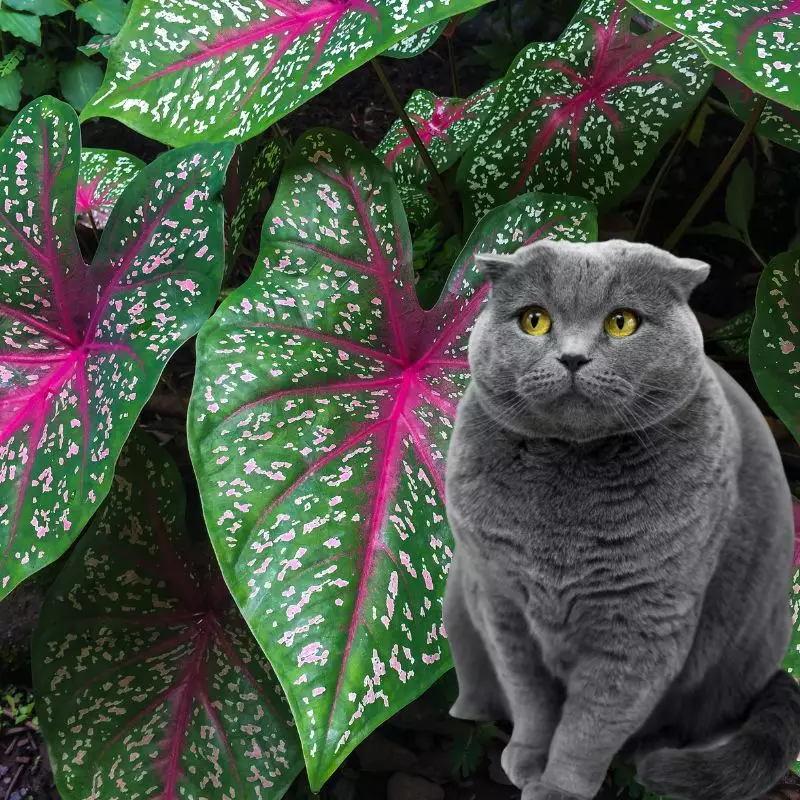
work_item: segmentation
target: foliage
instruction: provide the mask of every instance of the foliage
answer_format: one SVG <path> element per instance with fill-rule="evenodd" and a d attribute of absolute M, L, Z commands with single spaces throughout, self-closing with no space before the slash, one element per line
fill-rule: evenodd
<path fill-rule="evenodd" d="M 117 151 L 84 148 L 81 153 L 75 207 L 77 222 L 101 229 L 105 227 L 112 209 L 126 187 L 145 165 L 141 160 L 128 154 Z"/>
<path fill-rule="evenodd" d="M 800 108 L 800 26 L 797 20 L 800 4 L 797 0 L 752 0 L 744 4 L 732 5 L 726 0 L 630 0 L 636 7 L 665 25 L 693 39 L 703 50 L 709 61 L 727 71 L 754 91 L 793 108 Z"/>
<path fill-rule="evenodd" d="M 173 145 L 197 141 L 245 140 L 255 135 L 348 72 L 423 27 L 487 1 L 483 0 L 378 0 L 241 0 L 235 4 L 214 0 L 201 4 L 191 0 L 173 0 L 167 6 L 159 0 L 141 0 L 117 37 L 102 89 L 84 113 L 83 118 L 101 115 L 117 118 L 139 132 Z"/>
<path fill-rule="evenodd" d="M 704 95 L 710 81 L 710 72 L 698 48 L 678 35 L 658 29 L 636 36 L 631 29 L 631 11 L 622 0 L 584 0 L 575 16 L 556 43 L 535 43 L 524 50 L 507 73 L 483 131 L 478 136 L 459 167 L 459 180 L 468 219 L 475 220 L 491 208 L 523 191 L 569 192 L 590 198 L 602 209 L 614 206 L 642 180 L 664 142 L 674 134 Z"/>
<path fill-rule="evenodd" d="M 384 55 L 394 58 L 403 59 L 415 57 L 431 47 L 438 39 L 448 24 L 448 20 L 444 19 L 437 23 L 423 28 L 398 42 L 385 51 Z"/>
<path fill-rule="evenodd" d="M 756 313 L 750 339 L 749 351 L 751 368 L 760 391 L 795 438 L 800 442 L 800 368 L 797 361 L 800 356 L 800 315 L 797 310 L 800 305 L 800 251 L 790 251 L 776 256 L 765 269 L 759 281 L 756 302 Z"/>
<path fill-rule="evenodd" d="M 497 729 L 494 724 L 487 723 L 468 726 L 461 734 L 454 737 L 452 745 L 452 761 L 454 774 L 465 779 L 473 775 L 477 770 L 479 765 L 486 753 L 487 746 L 497 734 Z"/>
<path fill-rule="evenodd" d="M 141 435 L 132 437 L 123 452 L 108 501 L 96 522 L 80 541 L 49 592 L 34 640 L 34 682 L 42 728 L 47 738 L 61 796 L 67 800 L 96 796 L 108 800 L 127 798 L 140 791 L 166 798 L 208 796 L 208 787 L 214 786 L 214 797 L 279 798 L 302 768 L 300 749 L 283 692 L 235 606 L 208 550 L 190 541 L 184 531 L 185 500 L 178 471 L 155 441 Z"/>
<path fill-rule="evenodd" d="M 6 201 L 0 216 L 0 554 L 0 599 L 19 583 L 61 555 L 79 533 L 108 490 L 118 453 L 173 351 L 197 331 L 210 312 L 220 284 L 222 269 L 221 205 L 218 199 L 232 147 L 204 145 L 168 152 L 136 176 L 116 203 L 93 261 L 85 263 L 75 238 L 74 219 L 80 149 L 75 111 L 58 101 L 45 97 L 26 107 L 0 141 L 0 186 Z"/>
<path fill-rule="evenodd" d="M 10 727 L 25 726 L 35 730 L 38 726 L 38 719 L 35 713 L 35 700 L 33 694 L 20 688 L 11 686 L 5 689 L 0 695 L 0 733 L 2 732 L 5 722 Z"/>
<path fill-rule="evenodd" d="M 312 788 L 318 788 L 368 732 L 431 685 L 451 664 L 441 625 L 441 595 L 452 550 L 442 502 L 444 457 L 456 403 L 467 381 L 466 338 L 487 291 L 471 261 L 475 251 L 512 250 L 543 235 L 586 240 L 595 236 L 594 209 L 584 201 L 528 195 L 487 216 L 461 252 L 441 300 L 431 312 L 423 313 L 414 296 L 409 232 L 399 198 L 386 169 L 362 147 L 337 132 L 318 130 L 303 136 L 285 166 L 273 205 L 265 221 L 258 264 L 251 278 L 228 298 L 201 333 L 189 425 L 190 447 L 212 541 L 233 595 L 284 685 L 297 722 Z"/>

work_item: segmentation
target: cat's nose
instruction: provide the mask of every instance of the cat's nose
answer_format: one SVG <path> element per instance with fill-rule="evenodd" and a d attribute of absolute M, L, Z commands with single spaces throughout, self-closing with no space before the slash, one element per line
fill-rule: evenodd
<path fill-rule="evenodd" d="M 591 359 L 581 354 L 562 354 L 558 359 L 569 371 L 574 373 L 583 366 L 591 361 Z"/>

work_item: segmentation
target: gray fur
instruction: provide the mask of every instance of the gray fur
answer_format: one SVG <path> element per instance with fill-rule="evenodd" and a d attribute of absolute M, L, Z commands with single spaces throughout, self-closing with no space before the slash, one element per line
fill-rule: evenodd
<path fill-rule="evenodd" d="M 471 336 L 469 354 L 473 380 L 459 408 L 449 455 L 446 485 L 448 514 L 457 545 L 445 595 L 445 619 L 461 692 L 451 714 L 464 719 L 510 718 L 514 731 L 503 756 L 503 766 L 526 800 L 590 800 L 598 790 L 613 756 L 624 749 L 635 753 L 640 779 L 656 791 L 689 800 L 748 800 L 771 788 L 800 749 L 800 691 L 778 669 L 791 635 L 788 596 L 793 548 L 792 501 L 773 437 L 753 402 L 731 378 L 704 355 L 701 331 L 686 301 L 692 289 L 707 276 L 707 265 L 674 257 L 654 247 L 613 241 L 599 244 L 540 243 L 522 249 L 514 258 L 483 258 L 493 290 Z M 632 337 L 613 339 L 602 329 L 605 316 L 619 307 L 637 310 L 643 321 Z M 543 305 L 555 320 L 548 336 L 524 334 L 517 323 L 522 307 Z M 573 374 L 557 361 L 566 353 L 592 359 Z"/>

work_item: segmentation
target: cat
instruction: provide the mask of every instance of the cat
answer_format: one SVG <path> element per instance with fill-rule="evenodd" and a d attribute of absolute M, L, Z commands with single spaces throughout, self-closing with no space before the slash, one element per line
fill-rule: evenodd
<path fill-rule="evenodd" d="M 633 756 L 640 782 L 651 792 L 685 800 L 749 800 L 771 789 L 800 751 L 800 688 L 780 667 L 791 637 L 789 590 L 793 553 L 792 500 L 776 445 L 761 413 L 741 387 L 704 354 L 702 334 L 687 299 L 708 275 L 707 263 L 673 256 L 653 246 L 613 240 L 593 245 L 544 241 L 522 248 L 513 256 L 482 255 L 477 261 L 490 283 L 490 295 L 469 340 L 470 383 L 459 405 L 446 468 L 446 507 L 456 546 L 444 597 L 444 620 L 455 663 L 460 694 L 450 714 L 468 720 L 510 719 L 514 729 L 502 755 L 502 766 L 525 800 L 589 800 L 597 793 L 616 753 Z"/>

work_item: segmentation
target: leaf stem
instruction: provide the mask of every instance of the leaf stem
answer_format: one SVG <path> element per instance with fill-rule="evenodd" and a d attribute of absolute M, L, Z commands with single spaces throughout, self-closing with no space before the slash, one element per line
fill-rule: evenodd
<path fill-rule="evenodd" d="M 673 250 L 735 163 L 754 130 L 763 111 L 766 103 L 766 97 L 762 95 L 758 99 L 752 109 L 745 124 L 730 149 L 688 211 L 664 243 L 664 249 Z"/>
<path fill-rule="evenodd" d="M 91 210 L 88 210 L 87 212 L 90 223 L 98 244 L 99 244 L 100 240 L 100 233 L 98 228 L 93 214 Z"/>
<path fill-rule="evenodd" d="M 461 97 L 456 60 L 451 36 L 447 35 L 445 37 L 447 46 L 448 58 L 451 76 L 453 92 L 454 97 Z"/>
<path fill-rule="evenodd" d="M 431 176 L 441 200 L 444 213 L 453 232 L 463 241 L 463 234 L 460 220 L 455 208 L 452 204 L 448 193 L 427 149 L 421 140 L 417 131 L 401 104 L 377 59 L 373 58 L 371 63 L 395 111 L 399 116 Z"/>

